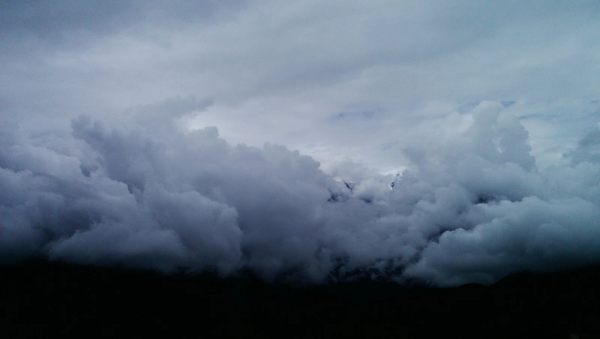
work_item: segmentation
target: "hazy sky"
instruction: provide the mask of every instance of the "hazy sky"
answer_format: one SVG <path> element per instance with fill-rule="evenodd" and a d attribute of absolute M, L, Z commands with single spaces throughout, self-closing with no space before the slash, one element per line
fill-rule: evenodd
<path fill-rule="evenodd" d="M 491 281 L 520 270 L 544 270 L 600 263 L 600 47 L 600 3 L 596 1 L 350 1 L 186 1 L 24 1 L 0 1 L 0 260 L 37 256 L 88 263 L 133 265 L 167 270 L 182 266 L 198 269 L 215 268 L 226 275 L 244 267 L 270 278 L 283 276 L 318 281 L 361 274 L 420 279 L 443 285 Z"/>

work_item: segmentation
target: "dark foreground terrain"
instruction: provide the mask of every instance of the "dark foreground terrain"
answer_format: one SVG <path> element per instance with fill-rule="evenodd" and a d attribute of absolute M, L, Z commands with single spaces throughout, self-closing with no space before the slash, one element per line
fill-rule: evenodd
<path fill-rule="evenodd" d="M 343 337 L 383 338 L 600 338 L 600 269 L 588 269 L 571 272 L 540 275 L 524 274 L 512 276 L 492 286 L 467 286 L 449 289 L 410 287 L 381 283 L 355 283 L 305 287 L 266 284 L 252 279 L 223 279 L 207 276 L 164 276 L 154 273 L 36 262 L 0 268 L 0 338 L 200 338 L 223 337 L 278 338 L 322 338 Z"/>

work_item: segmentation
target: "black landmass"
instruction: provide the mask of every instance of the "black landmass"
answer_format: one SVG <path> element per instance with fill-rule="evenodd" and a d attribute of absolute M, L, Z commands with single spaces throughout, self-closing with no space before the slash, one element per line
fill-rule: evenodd
<path fill-rule="evenodd" d="M 523 273 L 511 276 L 491 286 L 471 285 L 453 288 L 442 288 L 367 281 L 306 286 L 267 283 L 253 278 L 222 278 L 208 274 L 187 274 L 165 275 L 144 271 L 91 267 L 37 261 L 8 266 L 0 266 L 0 338 L 324 338 L 600 338 L 600 268 L 590 268 L 567 272 L 540 274 Z"/>

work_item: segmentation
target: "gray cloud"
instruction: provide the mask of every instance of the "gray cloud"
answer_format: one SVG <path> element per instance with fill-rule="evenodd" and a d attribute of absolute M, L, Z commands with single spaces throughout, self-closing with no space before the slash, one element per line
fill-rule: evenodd
<path fill-rule="evenodd" d="M 600 9 L 595 2 L 530 1 L 526 2 L 352 1 L 191 1 L 179 0 L 168 4 L 158 1 L 5 1 L 0 4 L 0 255 L 6 260 L 38 256 L 89 263 L 140 266 L 168 270 L 184 267 L 194 270 L 215 269 L 226 275 L 246 268 L 269 278 L 288 277 L 317 281 L 363 275 L 424 279 L 438 284 L 489 282 L 521 269 L 543 270 L 597 262 L 598 152 L 598 70 L 600 51 L 596 46 Z"/>
<path fill-rule="evenodd" d="M 594 43 L 598 26 L 598 7 L 592 0 L 573 3 L 546 1 L 486 3 L 461 1 L 451 4 L 435 1 L 327 1 L 302 1 L 291 5 L 275 1 L 179 1 L 168 3 L 149 1 L 90 2 L 3 1 L 0 47 L 0 110 L 4 115 L 35 116 L 39 125 L 55 124 L 60 127 L 77 115 L 106 116 L 177 97 L 213 98 L 214 105 L 192 124 L 198 127 L 215 124 L 227 139 L 259 146 L 268 141 L 291 146 L 329 164 L 345 160 L 363 161 L 388 171 L 403 165 L 405 161 L 389 144 L 404 144 L 430 131 L 440 117 L 449 116 L 466 106 L 486 100 L 514 102 L 513 110 L 527 119 L 535 154 L 542 160 L 556 156 L 585 132 L 590 112 L 597 112 L 597 73 L 599 54 Z M 328 117 L 357 108 L 382 111 L 366 133 L 376 130 L 365 144 L 364 137 L 356 138 L 356 129 L 342 126 Z M 546 123 L 552 119 L 558 120 L 554 127 L 569 123 L 569 129 L 557 131 Z"/>
<path fill-rule="evenodd" d="M 183 267 L 193 270 L 215 269 L 226 275 L 245 268 L 268 278 L 289 278 L 315 281 L 346 279 L 357 275 L 402 280 L 413 277 L 441 285 L 474 282 L 490 283 L 505 275 L 522 270 L 550 270 L 600 262 L 599 216 L 600 188 L 595 178 L 600 165 L 590 148 L 597 131 L 582 139 L 579 147 L 569 155 L 574 161 L 548 172 L 539 170 L 530 151 L 527 130 L 499 104 L 483 103 L 468 114 L 473 121 L 463 133 L 436 146 L 415 144 L 405 152 L 412 164 L 399 176 L 380 176 L 367 170 L 348 178 L 335 178 L 321 171 L 317 161 L 281 146 L 267 145 L 262 148 L 228 144 L 213 127 L 189 132 L 159 115 L 154 122 L 134 120 L 117 128 L 112 123 L 80 118 L 73 121 L 71 135 L 34 136 L 14 129 L 5 134 L 0 152 L 0 207 L 3 215 L 0 248 L 4 258 L 40 256 L 84 263 L 149 267 L 168 271 Z M 161 121 L 164 128 L 154 128 Z"/>

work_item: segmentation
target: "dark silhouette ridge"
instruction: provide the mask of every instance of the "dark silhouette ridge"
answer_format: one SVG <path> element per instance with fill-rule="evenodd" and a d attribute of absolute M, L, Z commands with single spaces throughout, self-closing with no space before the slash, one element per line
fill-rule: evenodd
<path fill-rule="evenodd" d="M 270 338 L 323 338 L 342 337 L 385 338 L 600 338 L 600 268 L 590 268 L 567 272 L 542 274 L 524 273 L 510 276 L 491 286 L 467 285 L 455 288 L 437 288 L 414 284 L 407 286 L 384 282 L 363 281 L 301 286 L 264 282 L 250 276 L 222 278 L 212 274 L 184 274 L 164 275 L 147 271 L 82 266 L 36 261 L 0 267 L 0 327 L 4 338 L 198 338 L 221 337 Z"/>

